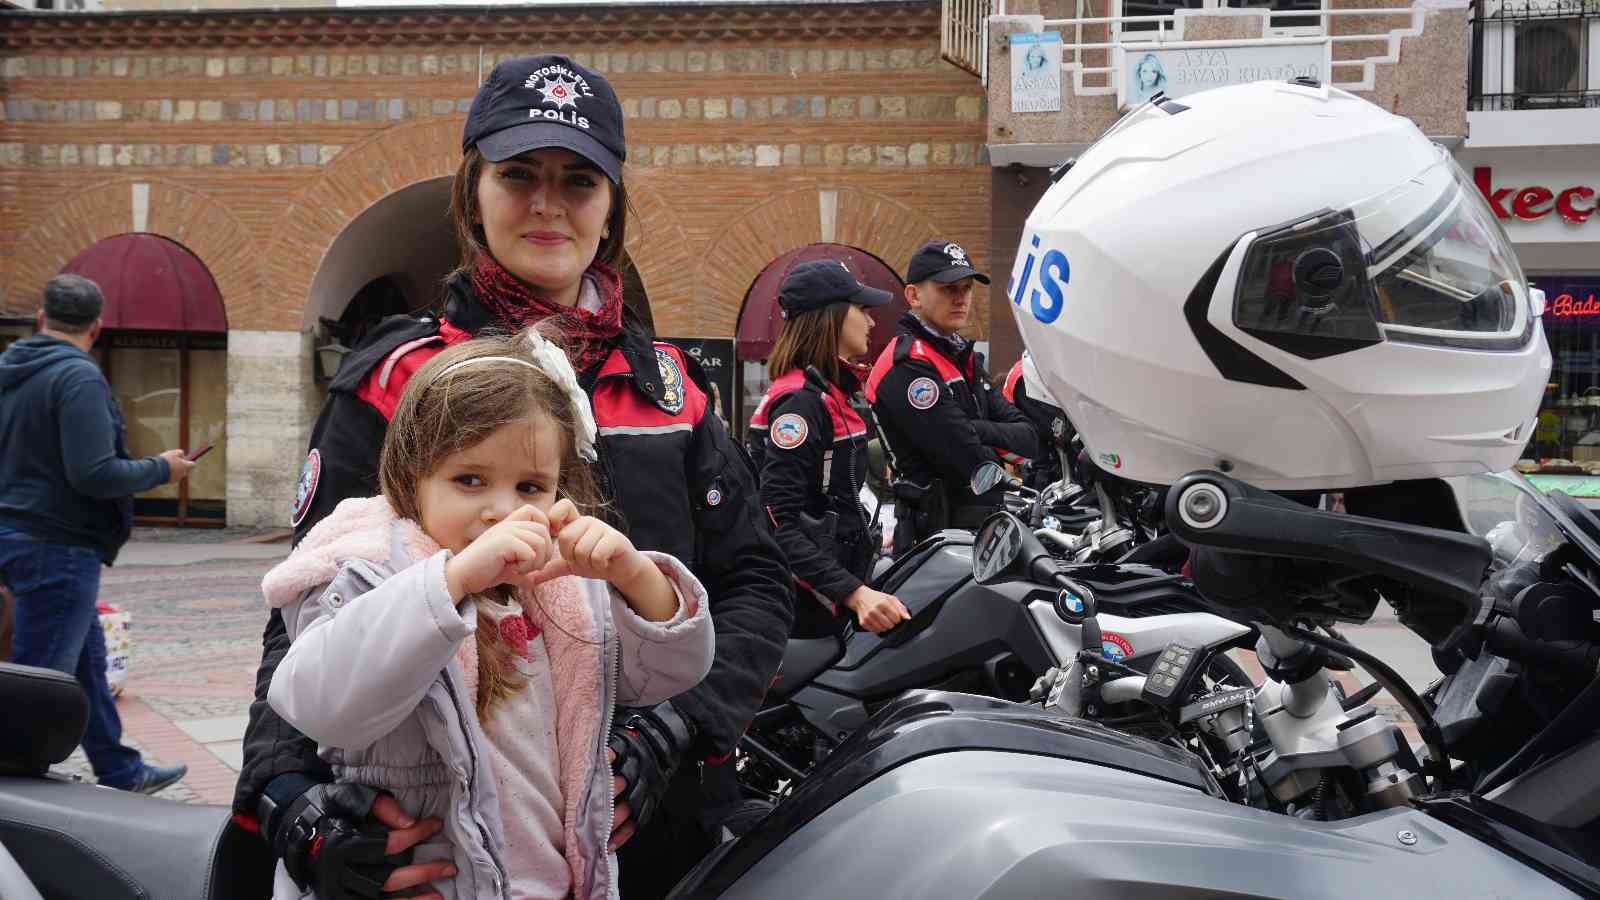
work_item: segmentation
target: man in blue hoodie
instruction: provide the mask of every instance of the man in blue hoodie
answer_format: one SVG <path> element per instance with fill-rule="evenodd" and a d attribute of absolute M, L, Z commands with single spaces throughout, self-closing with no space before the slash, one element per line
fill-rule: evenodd
<path fill-rule="evenodd" d="M 97 284 L 79 275 L 61 275 L 49 281 L 37 322 L 38 334 L 11 345 L 0 357 L 0 579 L 8 584 L 15 597 L 12 662 L 73 673 L 88 694 L 90 711 L 82 744 L 101 785 L 152 794 L 184 777 L 186 766 L 158 767 L 145 764 L 138 752 L 121 744 L 121 723 L 105 677 L 106 652 L 96 608 L 102 563 L 110 565 L 131 532 L 132 494 L 184 479 L 194 465 L 180 448 L 139 460 L 128 458 L 123 422 L 107 382 L 89 352 L 100 332 L 103 297 Z"/>

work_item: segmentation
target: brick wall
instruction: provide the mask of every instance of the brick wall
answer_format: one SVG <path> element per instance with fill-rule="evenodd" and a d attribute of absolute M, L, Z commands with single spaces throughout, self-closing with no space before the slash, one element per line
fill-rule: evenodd
<path fill-rule="evenodd" d="M 559 47 L 614 81 L 628 118 L 629 253 L 645 286 L 658 331 L 679 336 L 733 334 L 744 291 L 769 260 L 793 247 L 821 240 L 852 244 L 902 268 L 917 243 L 937 236 L 958 240 L 984 265 L 990 258 L 990 175 L 984 150 L 985 108 L 980 82 L 938 59 L 938 4 L 918 2 L 770 6 L 529 10 L 465 15 L 437 9 L 257 11 L 193 14 L 31 15 L 8 18 L 0 42 L 0 314 L 32 313 L 45 280 L 93 242 L 129 231 L 155 232 L 183 244 L 209 268 L 222 294 L 229 322 L 227 438 L 228 522 L 234 525 L 285 525 L 319 390 L 312 382 L 309 322 L 335 311 L 308 305 L 318 273 L 349 262 L 331 247 L 365 210 L 409 187 L 448 178 L 458 165 L 461 125 L 480 72 L 504 57 Z M 440 209 L 440 240 L 451 239 Z"/>
<path fill-rule="evenodd" d="M 629 245 L 662 332 L 731 335 L 744 290 L 768 259 L 798 244 L 825 239 L 856 244 L 901 267 L 918 240 L 946 235 L 988 259 L 989 178 L 983 152 L 984 100 L 977 80 L 938 60 L 938 5 L 921 3 L 727 10 L 627 11 L 574 15 L 588 24 L 550 25 L 550 13 L 483 22 L 435 14 L 309 12 L 190 16 L 71 16 L 16 19 L 0 38 L 0 93 L 0 308 L 29 309 L 46 279 L 93 241 L 135 229 L 160 233 L 184 244 L 210 268 L 222 289 L 231 328 L 299 331 L 311 279 L 339 233 L 372 203 L 412 183 L 448 176 L 455 167 L 462 118 L 482 65 L 538 47 L 560 46 L 614 80 L 628 116 L 628 183 L 638 217 Z M 148 185 L 148 206 L 136 210 L 135 185 Z M 479 40 L 442 40 L 475 28 L 486 31 Z"/>

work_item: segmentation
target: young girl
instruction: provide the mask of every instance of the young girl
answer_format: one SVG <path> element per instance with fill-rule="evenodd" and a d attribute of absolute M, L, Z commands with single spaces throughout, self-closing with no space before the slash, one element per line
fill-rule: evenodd
<path fill-rule="evenodd" d="M 383 444 L 379 475 L 383 496 L 341 502 L 263 582 L 268 602 L 282 612 L 293 643 L 273 677 L 267 699 L 280 716 L 315 740 L 339 780 L 391 792 L 409 817 L 442 819 L 438 838 L 415 848 L 415 862 L 449 860 L 454 876 L 432 886 L 443 898 L 603 898 L 617 896 L 615 858 L 607 851 L 614 807 L 606 738 L 616 704 L 655 704 L 697 684 L 711 665 L 713 639 L 702 586 L 675 558 L 636 550 L 623 534 L 583 512 L 595 492 L 586 461 L 593 459 L 596 427 L 566 355 L 531 330 L 515 338 L 471 340 L 442 352 L 418 370 L 404 391 Z"/>

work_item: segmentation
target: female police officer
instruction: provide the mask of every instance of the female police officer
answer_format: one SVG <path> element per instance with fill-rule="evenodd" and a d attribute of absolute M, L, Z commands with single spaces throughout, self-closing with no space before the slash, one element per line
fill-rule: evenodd
<path fill-rule="evenodd" d="M 467 117 L 451 205 L 463 265 L 449 281 L 442 316 L 389 319 L 344 361 L 316 423 L 297 494 L 293 523 L 299 537 L 344 498 L 377 494 L 376 465 L 389 416 L 412 373 L 445 347 L 488 327 L 516 328 L 553 317 L 591 399 L 599 430 L 600 473 L 613 508 L 636 546 L 667 552 L 687 562 L 708 589 L 716 633 L 716 661 L 702 685 L 652 709 L 619 711 L 612 742 L 623 783 L 613 845 L 632 835 L 632 818 L 645 828 L 622 852 L 622 893 L 631 898 L 659 897 L 714 844 L 716 806 L 739 802 L 730 766 L 696 767 L 694 760 L 725 758 L 751 720 L 779 663 L 793 614 L 789 578 L 759 506 L 752 470 L 710 407 L 696 369 L 671 345 L 655 343 L 624 304 L 619 273 L 627 208 L 621 168 L 626 150 L 621 106 L 606 79 L 562 56 L 535 56 L 500 63 L 478 91 Z M 276 717 L 263 698 L 289 642 L 276 612 L 268 623 L 235 804 L 240 819 L 257 825 L 300 888 L 312 887 L 320 898 L 375 896 L 442 877 L 435 863 L 395 867 L 391 854 L 429 836 L 430 822 L 410 823 L 388 799 L 332 784 L 312 742 Z"/>
<path fill-rule="evenodd" d="M 751 419 L 749 447 L 761 473 L 761 497 L 800 589 L 796 604 L 795 637 L 818 637 L 837 632 L 846 608 L 869 630 L 881 633 L 910 616 L 899 599 L 864 584 L 878 547 L 859 497 L 867 473 L 867 427 L 848 399 L 860 387 L 849 366 L 840 360 L 865 355 L 872 321 L 865 309 L 889 303 L 892 294 L 860 284 L 840 261 L 816 260 L 797 264 L 783 280 L 778 299 L 785 323 L 767 365 L 774 382 Z"/>

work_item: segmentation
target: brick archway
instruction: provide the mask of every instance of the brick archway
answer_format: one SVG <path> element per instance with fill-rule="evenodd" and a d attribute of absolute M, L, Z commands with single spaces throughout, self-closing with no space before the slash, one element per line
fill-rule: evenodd
<path fill-rule="evenodd" d="M 206 266 L 220 290 L 231 329 L 259 328 L 251 314 L 257 303 L 256 263 L 259 258 L 248 230 L 220 203 L 206 195 L 162 179 L 128 178 L 94 184 L 63 199 L 49 217 L 31 227 L 16 244 L 17 253 L 6 295 L 15 309 L 31 313 L 47 282 L 79 252 L 109 237 L 137 231 L 167 238 L 183 246 Z M 141 184 L 149 190 L 142 223 L 135 216 L 135 196 Z"/>
<path fill-rule="evenodd" d="M 295 330 L 301 328 L 312 284 L 334 242 L 354 220 L 384 198 L 415 184 L 453 176 L 461 161 L 459 116 L 395 126 L 343 151 L 321 176 L 297 195 L 275 227 L 276 240 L 261 269 L 279 305 L 270 311 L 276 329 Z M 690 334 L 693 268 L 685 233 L 665 199 L 636 171 L 630 171 L 628 184 L 634 216 L 630 218 L 626 248 L 645 287 L 656 326 L 663 333 Z M 292 308 L 281 304 L 284 297 L 300 298 Z"/>
<path fill-rule="evenodd" d="M 384 198 L 415 183 L 452 176 L 460 162 L 460 117 L 396 125 L 344 150 L 320 176 L 296 196 L 274 227 L 275 240 L 262 265 L 262 276 L 276 302 L 262 314 L 271 318 L 270 329 L 300 330 L 314 278 L 339 235 L 365 211 Z M 296 298 L 287 304 L 283 298 Z"/>
<path fill-rule="evenodd" d="M 938 237 L 942 229 L 926 214 L 886 196 L 855 187 L 827 185 L 782 193 L 750 208 L 728 226 L 703 256 L 697 287 L 697 309 L 703 334 L 735 334 L 740 303 L 751 283 L 775 257 L 798 247 L 823 241 L 853 246 L 871 252 L 898 271 L 920 243 Z M 831 212 L 831 228 L 824 230 L 824 210 Z"/>
<path fill-rule="evenodd" d="M 660 192 L 650 185 L 647 177 L 637 170 L 629 170 L 626 174 L 631 214 L 628 223 L 625 247 L 644 286 L 656 332 L 661 335 L 692 336 L 711 333 L 698 331 L 694 305 L 696 269 L 685 232 L 677 216 Z"/>

